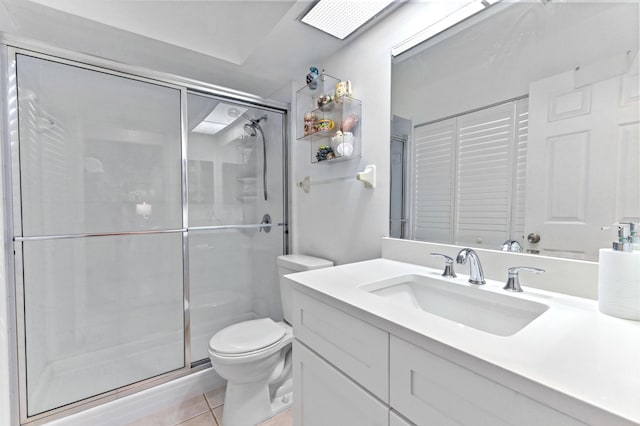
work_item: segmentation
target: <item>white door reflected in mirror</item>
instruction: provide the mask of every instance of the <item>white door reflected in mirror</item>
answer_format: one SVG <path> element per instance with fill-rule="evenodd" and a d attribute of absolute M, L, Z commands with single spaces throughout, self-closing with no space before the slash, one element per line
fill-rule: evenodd
<path fill-rule="evenodd" d="M 520 242 L 524 252 L 597 261 L 599 248 L 611 246 L 612 237 L 599 228 L 618 222 L 640 222 L 640 147 L 639 2 L 500 2 L 392 59 L 392 140 L 407 137 L 404 162 L 409 175 L 405 185 L 392 185 L 391 200 L 399 199 L 393 191 L 401 190 L 405 197 L 403 218 L 392 216 L 392 220 L 407 219 L 406 238 L 434 242 L 499 250 L 507 240 Z M 530 241 L 529 234 L 538 235 Z"/>

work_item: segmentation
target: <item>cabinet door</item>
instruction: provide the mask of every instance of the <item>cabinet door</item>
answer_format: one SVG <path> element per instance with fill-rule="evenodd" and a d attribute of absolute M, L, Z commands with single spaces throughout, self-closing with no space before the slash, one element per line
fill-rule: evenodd
<path fill-rule="evenodd" d="M 337 368 L 384 402 L 388 402 L 388 374 L 389 334 L 359 319 L 317 300 L 296 291 L 293 295 L 293 320 L 294 336 Z"/>
<path fill-rule="evenodd" d="M 505 425 L 522 426 L 533 425 L 575 426 L 584 424 L 577 420 L 473 372 L 402 340 L 392 336 L 390 344 L 390 406 L 419 426 L 426 425 L 446 426 L 450 425 L 497 426 Z"/>
<path fill-rule="evenodd" d="M 353 382 L 301 343 L 295 341 L 293 345 L 294 379 L 294 425 L 299 426 L 358 425 L 385 426 L 389 424 L 389 408 Z"/>

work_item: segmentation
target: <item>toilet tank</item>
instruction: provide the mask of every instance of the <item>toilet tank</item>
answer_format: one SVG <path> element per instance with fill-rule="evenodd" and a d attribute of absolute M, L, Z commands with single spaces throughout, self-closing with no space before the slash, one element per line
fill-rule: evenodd
<path fill-rule="evenodd" d="M 324 268 L 334 266 L 333 262 L 325 259 L 299 254 L 291 254 L 289 255 L 282 255 L 277 258 L 280 283 L 280 291 L 284 318 L 286 322 L 290 324 L 292 315 L 293 314 L 291 304 L 292 290 L 290 282 L 284 279 L 283 276 L 292 273 Z"/>

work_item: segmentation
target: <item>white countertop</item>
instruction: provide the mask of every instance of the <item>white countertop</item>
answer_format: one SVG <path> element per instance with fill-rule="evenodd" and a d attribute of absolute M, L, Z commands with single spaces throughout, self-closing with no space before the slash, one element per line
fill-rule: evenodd
<path fill-rule="evenodd" d="M 427 267 L 385 259 L 376 259 L 336 267 L 288 275 L 296 287 L 306 292 L 310 289 L 358 309 L 350 313 L 358 316 L 359 309 L 373 316 L 375 325 L 392 333 L 400 328 L 409 331 L 419 346 L 422 336 L 430 345 L 435 341 L 458 350 L 536 383 L 555 390 L 572 398 L 633 422 L 640 424 L 640 322 L 619 319 L 600 313 L 596 301 L 526 287 L 526 279 L 523 274 L 523 293 L 512 293 L 501 290 L 504 283 L 491 280 L 477 290 L 498 293 L 546 304 L 550 309 L 512 336 L 498 336 L 474 329 L 417 309 L 403 309 L 383 298 L 360 289 L 364 284 L 408 274 L 428 275 L 440 271 Z M 454 281 L 465 286 L 468 277 L 459 273 Z"/>

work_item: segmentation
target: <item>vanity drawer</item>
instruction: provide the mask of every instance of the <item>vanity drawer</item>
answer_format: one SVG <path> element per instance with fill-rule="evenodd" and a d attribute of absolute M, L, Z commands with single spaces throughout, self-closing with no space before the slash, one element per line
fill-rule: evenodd
<path fill-rule="evenodd" d="M 387 426 L 389 421 L 389 408 L 302 344 L 296 341 L 293 345 L 294 409 L 295 426 L 359 425 L 376 426 Z"/>
<path fill-rule="evenodd" d="M 293 299 L 293 326 L 295 338 L 301 341 L 343 372 L 383 401 L 388 403 L 388 390 L 389 334 L 346 313 L 294 290 Z"/>
<path fill-rule="evenodd" d="M 456 425 L 485 425 L 489 426 L 510 425 L 524 426 L 533 425 L 575 426 L 584 424 L 553 409 L 473 372 L 448 361 L 405 341 L 392 336 L 390 344 L 390 406 L 420 426 L 425 425 L 451 426 Z"/>

